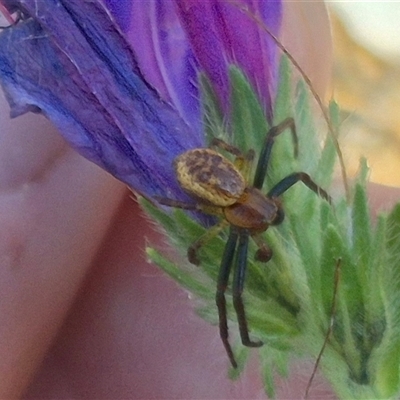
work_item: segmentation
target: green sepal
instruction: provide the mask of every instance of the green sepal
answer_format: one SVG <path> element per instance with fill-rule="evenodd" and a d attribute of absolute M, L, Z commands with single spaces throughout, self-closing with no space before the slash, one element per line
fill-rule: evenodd
<path fill-rule="evenodd" d="M 238 67 L 231 65 L 229 69 L 229 75 L 231 87 L 231 97 L 230 95 L 231 111 L 232 142 L 235 146 L 245 152 L 250 149 L 256 149 L 265 139 L 266 133 L 269 129 L 264 112 L 256 95 L 249 82 L 246 78 L 243 73 Z"/>
<path fill-rule="evenodd" d="M 386 227 L 385 248 L 385 253 L 381 252 L 380 264 L 378 282 L 380 288 L 385 309 L 385 320 L 382 328 L 383 336 L 381 340 L 377 340 L 378 346 L 375 351 L 373 361 L 375 377 L 375 384 L 379 393 L 382 398 L 397 398 L 400 388 L 400 282 L 400 206 L 398 203 L 394 208 L 385 221 L 379 225 Z"/>
<path fill-rule="evenodd" d="M 279 74 L 278 87 L 277 89 L 273 115 L 274 115 L 273 124 L 276 125 L 289 116 L 293 116 L 292 109 L 292 71 L 289 59 L 286 55 L 282 55 L 280 62 L 279 69 Z"/>
<path fill-rule="evenodd" d="M 189 290 L 193 293 L 202 298 L 210 300 L 216 296 L 213 290 L 212 290 L 197 279 L 192 273 L 184 271 L 183 269 L 178 267 L 176 263 L 170 261 L 158 251 L 151 247 L 147 247 L 146 252 L 148 259 L 153 263 L 162 269 L 162 270 L 179 284 Z"/>
<path fill-rule="evenodd" d="M 353 244 L 352 249 L 352 257 L 357 263 L 359 285 L 367 291 L 363 296 L 364 300 L 368 297 L 370 288 L 368 284 L 371 266 L 372 236 L 370 218 L 366 192 L 365 187 L 359 184 L 356 184 L 352 210 L 352 240 Z"/>
<path fill-rule="evenodd" d="M 302 169 L 310 174 L 315 180 L 315 172 L 319 159 L 318 155 L 320 152 L 320 144 L 321 138 L 319 133 L 315 134 L 317 131 L 315 125 L 315 118 L 312 113 L 310 105 L 310 97 L 308 88 L 304 81 L 299 81 L 297 85 L 296 92 L 295 112 L 296 120 L 297 134 L 300 139 L 299 142 L 299 154 L 298 159 Z"/>
<path fill-rule="evenodd" d="M 205 132 L 206 144 L 209 144 L 214 137 L 217 137 L 222 139 L 226 139 L 225 135 L 226 131 L 222 109 L 219 102 L 216 94 L 210 82 L 210 81 L 204 73 L 199 73 L 200 91 L 201 95 L 202 115 L 203 124 Z"/>
<path fill-rule="evenodd" d="M 277 182 L 289 173 L 293 171 L 294 166 L 298 164 L 294 157 L 294 146 L 292 138 L 289 131 L 280 135 L 279 140 L 275 140 L 274 149 L 271 155 L 270 166 L 267 176 L 266 182 L 271 185 Z M 280 62 L 278 86 L 274 105 L 273 120 L 273 125 L 277 125 L 286 119 L 290 117 L 294 118 L 296 123 L 295 114 L 293 110 L 292 99 L 292 73 L 290 63 L 287 57 L 283 55 Z M 296 126 L 297 131 L 300 128 Z"/>
<path fill-rule="evenodd" d="M 275 375 L 278 374 L 282 377 L 286 378 L 288 375 L 288 365 L 289 361 L 287 352 L 274 349 L 265 345 L 259 352 L 261 368 L 262 370 L 262 377 L 265 391 L 269 398 L 273 399 L 276 397 L 276 393 L 274 381 L 275 379 Z"/>
<path fill-rule="evenodd" d="M 325 139 L 324 146 L 321 153 L 318 165 L 313 176 L 315 177 L 316 181 L 320 183 L 322 187 L 330 187 L 334 174 L 334 169 L 337 155 L 334 140 L 331 133 L 328 132 Z M 337 104 L 334 100 L 331 100 L 329 106 L 329 113 L 331 125 L 334 132 L 339 132 L 340 116 L 340 112 L 339 108 Z"/>
<path fill-rule="evenodd" d="M 235 359 L 238 365 L 236 369 L 231 366 L 229 368 L 228 373 L 228 377 L 233 380 L 238 380 L 240 377 L 244 369 L 249 358 L 251 353 L 249 348 L 242 345 L 240 341 L 241 340 L 236 340 L 232 347 L 235 355 Z"/>

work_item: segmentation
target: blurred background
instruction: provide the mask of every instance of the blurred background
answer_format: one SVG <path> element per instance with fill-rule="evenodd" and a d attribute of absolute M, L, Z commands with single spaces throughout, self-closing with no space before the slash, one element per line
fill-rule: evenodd
<path fill-rule="evenodd" d="M 392 186 L 400 186 L 400 15 L 400 2 L 368 2 L 347 1 L 343 2 L 327 2 L 331 15 L 334 46 L 334 71 L 331 93 L 340 106 L 344 114 L 344 119 L 340 132 L 340 141 L 350 177 L 357 172 L 360 157 L 365 156 L 371 169 L 370 180 Z"/>

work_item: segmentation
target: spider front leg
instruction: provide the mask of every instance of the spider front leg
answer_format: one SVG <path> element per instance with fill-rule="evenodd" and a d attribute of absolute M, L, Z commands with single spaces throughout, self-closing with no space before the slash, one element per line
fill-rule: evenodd
<path fill-rule="evenodd" d="M 271 128 L 268 132 L 266 138 L 265 143 L 260 154 L 258 162 L 254 179 L 253 186 L 259 189 L 261 189 L 263 185 L 265 178 L 270 158 L 273 145 L 276 137 L 285 131 L 289 128 L 291 132 L 293 140 L 294 148 L 294 156 L 297 157 L 298 153 L 298 139 L 295 124 L 293 118 L 287 118 L 279 124 Z"/>
<path fill-rule="evenodd" d="M 268 193 L 268 197 L 278 197 L 285 192 L 296 183 L 300 181 L 304 183 L 307 187 L 318 195 L 326 200 L 330 203 L 332 203 L 332 199 L 325 190 L 315 183 L 307 173 L 302 172 L 298 172 L 290 175 L 284 178 L 273 187 Z"/>

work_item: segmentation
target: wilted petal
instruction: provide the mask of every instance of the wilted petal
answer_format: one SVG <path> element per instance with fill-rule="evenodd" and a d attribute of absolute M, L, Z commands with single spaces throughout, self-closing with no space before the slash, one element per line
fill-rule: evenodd
<path fill-rule="evenodd" d="M 183 122 L 174 108 L 160 98 L 156 91 L 145 82 L 132 53 L 122 34 L 109 17 L 101 2 L 76 0 L 44 1 L 29 0 L 7 1 L 12 6 L 23 6 L 24 14 L 32 17 L 10 29 L 3 31 L 0 36 L 0 77 L 15 116 L 36 107 L 52 120 L 70 144 L 86 157 L 96 163 L 139 192 L 147 196 L 155 195 L 177 197 L 183 196 L 175 179 L 172 164 L 173 158 L 187 149 L 202 146 L 201 138 Z"/>
<path fill-rule="evenodd" d="M 226 67 L 228 63 L 234 63 L 241 67 L 247 75 L 266 106 L 266 109 L 270 114 L 276 79 L 276 67 L 275 56 L 276 48 L 266 33 L 256 21 L 258 19 L 264 22 L 269 29 L 276 34 L 279 29 L 281 20 L 281 2 L 272 0 L 239 0 L 235 2 L 214 0 L 175 0 L 181 20 L 184 25 L 196 56 L 202 69 L 206 71 L 224 104 L 227 105 L 229 100 L 229 86 Z M 256 17 L 252 19 L 248 14 L 243 12 L 242 6 Z"/>

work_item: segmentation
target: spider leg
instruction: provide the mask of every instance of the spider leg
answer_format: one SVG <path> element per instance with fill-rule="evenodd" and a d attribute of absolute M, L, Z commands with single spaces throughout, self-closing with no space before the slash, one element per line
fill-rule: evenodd
<path fill-rule="evenodd" d="M 188 256 L 189 262 L 195 265 L 199 265 L 200 261 L 197 256 L 197 251 L 207 242 L 220 233 L 222 229 L 228 226 L 230 224 L 225 220 L 223 220 L 218 223 L 210 228 L 201 236 L 194 242 L 190 245 L 187 252 Z"/>
<path fill-rule="evenodd" d="M 255 174 L 253 186 L 258 189 L 262 188 L 265 178 L 271 154 L 272 147 L 277 136 L 282 133 L 288 128 L 290 128 L 292 134 L 294 146 L 294 154 L 296 158 L 298 154 L 298 139 L 294 122 L 293 118 L 287 118 L 279 124 L 271 128 L 268 132 L 266 138 L 265 143 L 261 151 Z"/>
<path fill-rule="evenodd" d="M 240 150 L 234 146 L 229 144 L 222 140 L 215 137 L 211 142 L 210 147 L 218 147 L 235 156 L 234 164 L 239 170 L 243 172 L 243 174 L 247 179 L 251 169 L 252 163 L 254 159 L 255 154 L 253 150 L 249 150 L 246 154 L 243 154 L 241 150 Z"/>
<path fill-rule="evenodd" d="M 209 229 L 201 236 L 194 242 L 189 246 L 187 254 L 188 256 L 189 262 L 196 265 L 201 264 L 197 256 L 197 251 L 207 242 L 214 237 L 219 234 L 222 229 L 230 224 L 225 220 L 223 220 L 218 223 Z M 197 203 L 188 203 L 173 199 L 160 197 L 153 197 L 159 204 L 171 207 L 189 210 L 203 211 L 209 214 L 216 215 L 220 215 L 220 209 L 221 208 Z"/>
<path fill-rule="evenodd" d="M 223 140 L 218 138 L 213 138 L 210 144 L 210 147 L 218 147 L 235 156 L 236 157 L 240 158 L 238 157 L 244 158 L 244 156 L 242 152 L 236 147 L 227 143 Z"/>
<path fill-rule="evenodd" d="M 331 204 L 332 200 L 328 193 L 319 186 L 311 179 L 309 175 L 303 172 L 298 172 L 290 175 L 284 178 L 273 187 L 268 193 L 268 197 L 278 197 L 285 192 L 296 183 L 300 181 L 304 183 L 307 187 L 318 195 L 326 200 Z"/>
<path fill-rule="evenodd" d="M 250 347 L 259 347 L 264 344 L 260 341 L 252 342 L 249 337 L 249 333 L 242 296 L 247 265 L 249 234 L 247 230 L 241 229 L 239 232 L 239 240 L 237 252 L 232 291 L 234 307 L 236 312 L 238 321 L 240 334 L 243 345 Z"/>
<path fill-rule="evenodd" d="M 230 361 L 233 367 L 237 369 L 237 364 L 233 354 L 233 352 L 228 339 L 228 332 L 227 313 L 225 293 L 228 283 L 230 273 L 235 252 L 236 245 L 238 237 L 238 233 L 236 229 L 231 228 L 230 231 L 228 240 L 225 246 L 220 268 L 217 282 L 216 303 L 218 309 L 219 321 L 219 326 L 220 336 Z"/>
<path fill-rule="evenodd" d="M 272 251 L 269 247 L 264 241 L 264 240 L 260 234 L 253 234 L 252 237 L 254 241 L 258 247 L 258 249 L 255 255 L 255 259 L 258 261 L 265 262 L 265 263 L 269 261 L 272 257 Z"/>
<path fill-rule="evenodd" d="M 255 154 L 254 150 L 251 149 L 246 153 L 243 165 L 239 166 L 238 166 L 240 171 L 241 171 L 247 182 L 249 182 Z M 235 164 L 237 164 L 236 161 Z"/>
<path fill-rule="evenodd" d="M 188 203 L 181 201 L 173 199 L 155 196 L 153 199 L 159 203 L 159 204 L 164 205 L 170 207 L 183 209 L 190 210 L 198 210 L 198 206 L 194 203 Z"/>

